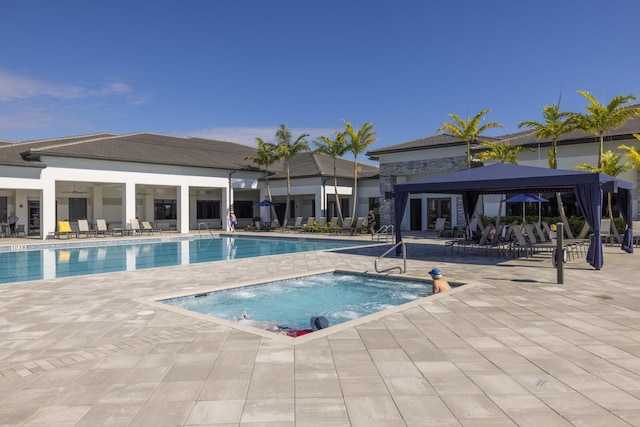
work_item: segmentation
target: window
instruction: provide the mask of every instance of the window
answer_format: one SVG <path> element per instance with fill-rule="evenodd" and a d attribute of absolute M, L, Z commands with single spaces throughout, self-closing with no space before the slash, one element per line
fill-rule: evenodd
<path fill-rule="evenodd" d="M 208 200 L 197 200 L 197 219 L 216 219 L 221 218 L 220 213 L 220 201 Z"/>
<path fill-rule="evenodd" d="M 7 214 L 8 216 L 7 207 L 7 197 L 0 197 L 0 221 L 5 222 L 7 221 Z"/>
<path fill-rule="evenodd" d="M 430 198 L 427 200 L 428 214 L 428 227 L 431 228 L 435 227 L 436 219 L 441 217 L 446 219 L 446 221 L 450 227 L 451 215 L 451 198 Z"/>
<path fill-rule="evenodd" d="M 253 202 L 249 201 L 239 201 L 235 200 L 234 203 L 234 212 L 237 218 L 253 218 Z"/>
<path fill-rule="evenodd" d="M 168 200 L 154 199 L 154 220 L 166 220 L 177 219 L 177 207 L 176 200 Z"/>
<path fill-rule="evenodd" d="M 87 198 L 69 198 L 69 220 L 87 219 Z"/>

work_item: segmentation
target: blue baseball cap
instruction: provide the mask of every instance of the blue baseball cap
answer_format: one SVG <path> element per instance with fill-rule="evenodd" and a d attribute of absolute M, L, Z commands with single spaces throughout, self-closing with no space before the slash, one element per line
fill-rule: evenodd
<path fill-rule="evenodd" d="M 440 276 L 442 275 L 442 271 L 438 268 L 433 268 L 432 270 L 428 272 L 429 275 L 434 276 Z"/>

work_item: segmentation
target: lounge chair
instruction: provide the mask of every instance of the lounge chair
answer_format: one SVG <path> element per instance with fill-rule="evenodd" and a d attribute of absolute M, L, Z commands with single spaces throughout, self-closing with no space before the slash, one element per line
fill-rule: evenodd
<path fill-rule="evenodd" d="M 130 226 L 128 232 L 130 235 L 134 235 L 137 233 L 142 234 L 143 232 L 147 232 L 141 229 L 138 219 L 135 218 L 130 220 Z M 148 234 L 151 234 L 151 232 L 148 232 Z"/>
<path fill-rule="evenodd" d="M 453 252 L 453 248 L 457 245 L 457 251 L 459 254 L 461 246 L 463 249 L 463 253 L 467 247 L 471 248 L 485 246 L 490 232 L 493 227 L 492 225 L 488 225 L 484 230 L 479 240 L 471 239 L 468 238 L 446 241 L 444 247 L 444 254 L 446 254 L 447 247 L 451 249 L 451 255 Z"/>
<path fill-rule="evenodd" d="M 435 224 L 433 229 L 428 229 L 423 231 L 423 237 L 426 237 L 427 232 L 428 233 L 433 233 L 433 237 L 435 238 L 440 237 L 440 235 L 444 232 L 446 223 L 446 218 L 440 217 L 436 219 Z"/>
<path fill-rule="evenodd" d="M 313 216 L 309 216 L 306 222 L 306 223 L 301 226 L 299 230 L 303 232 L 308 231 L 312 231 L 314 227 L 315 217 Z"/>
<path fill-rule="evenodd" d="M 143 232 L 147 232 L 150 234 L 154 234 L 152 233 L 158 232 L 162 233 L 162 230 L 158 228 L 154 228 L 149 221 L 140 221 L 141 229 Z"/>
<path fill-rule="evenodd" d="M 338 223 L 339 218 L 337 217 L 333 217 L 329 223 L 328 225 L 328 229 L 329 233 L 336 232 L 339 230 Z"/>
<path fill-rule="evenodd" d="M 326 226 L 327 222 L 326 217 L 322 217 L 317 219 L 317 226 L 315 226 L 313 231 L 317 232 L 321 232 L 326 230 Z"/>
<path fill-rule="evenodd" d="M 96 222 L 96 237 L 102 236 L 106 238 L 106 234 L 113 235 L 112 231 L 108 229 L 107 224 L 105 219 L 97 219 Z"/>
<path fill-rule="evenodd" d="M 363 231 L 367 229 L 367 218 L 365 217 L 358 217 L 355 227 L 353 229 L 351 234 L 361 233 Z"/>
<path fill-rule="evenodd" d="M 352 217 L 347 217 L 345 218 L 344 219 L 342 225 L 338 230 L 339 234 L 342 234 L 342 232 L 347 231 L 351 232 L 352 226 L 351 228 L 352 222 Z"/>
<path fill-rule="evenodd" d="M 77 235 L 79 238 L 82 234 L 83 235 L 88 238 L 88 237 L 93 236 L 97 236 L 97 231 L 95 230 L 90 229 L 88 221 L 86 219 L 82 219 L 77 221 L 78 225 L 78 230 Z"/>
<path fill-rule="evenodd" d="M 303 217 L 302 216 L 298 216 L 295 221 L 293 225 L 287 225 L 285 228 L 286 231 L 298 231 L 302 226 Z"/>
<path fill-rule="evenodd" d="M 55 233 L 55 238 L 59 238 L 58 239 L 62 236 L 66 236 L 66 238 L 70 238 L 72 236 L 77 238 L 78 234 L 73 230 L 72 229 L 69 221 L 58 221 L 58 229 Z"/>

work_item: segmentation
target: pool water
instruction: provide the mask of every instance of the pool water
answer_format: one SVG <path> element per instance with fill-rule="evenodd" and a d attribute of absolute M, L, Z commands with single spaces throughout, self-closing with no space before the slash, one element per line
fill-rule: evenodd
<path fill-rule="evenodd" d="M 122 271 L 208 262 L 291 253 L 342 248 L 362 244 L 362 242 L 294 239 L 257 238 L 241 237 L 217 237 L 217 238 L 173 240 L 160 242 L 111 245 L 97 245 L 82 247 L 61 247 L 45 249 L 0 252 L 0 283 L 7 283 Z"/>
<path fill-rule="evenodd" d="M 325 316 L 329 321 L 329 325 L 335 325 L 431 295 L 433 282 L 380 276 L 339 272 L 327 273 L 201 294 L 169 299 L 161 302 L 185 309 L 270 330 L 303 329 L 310 329 L 310 318 L 317 316 Z M 243 319 L 244 312 L 250 319 Z"/>

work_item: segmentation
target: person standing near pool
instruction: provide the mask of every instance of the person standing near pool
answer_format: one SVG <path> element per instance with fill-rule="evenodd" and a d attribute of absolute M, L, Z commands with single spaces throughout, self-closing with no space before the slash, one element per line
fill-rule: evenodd
<path fill-rule="evenodd" d="M 443 278 L 442 271 L 438 268 L 434 268 L 427 274 L 430 274 L 432 278 L 433 282 L 433 294 L 435 294 L 451 290 L 451 286 L 445 278 Z"/>
<path fill-rule="evenodd" d="M 234 211 L 231 211 L 230 214 L 230 226 L 231 232 L 235 232 L 235 227 L 237 224 L 237 219 L 235 214 Z"/>
<path fill-rule="evenodd" d="M 11 235 L 15 235 L 15 231 L 16 223 L 17 223 L 19 219 L 15 214 L 14 212 L 10 212 L 10 214 L 7 219 L 9 226 Z"/>
<path fill-rule="evenodd" d="M 369 229 L 371 235 L 375 234 L 375 232 L 376 218 L 373 210 L 370 210 L 367 217 L 368 221 Z"/>

